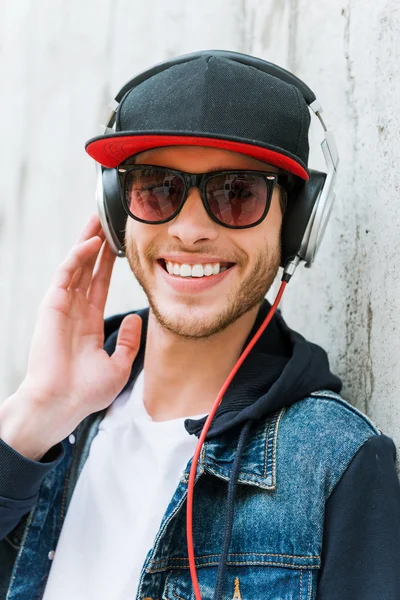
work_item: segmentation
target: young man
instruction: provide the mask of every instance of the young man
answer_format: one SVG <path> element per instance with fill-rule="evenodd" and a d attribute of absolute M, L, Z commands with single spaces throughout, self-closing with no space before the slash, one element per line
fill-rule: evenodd
<path fill-rule="evenodd" d="M 191 459 L 206 417 L 230 371 L 271 308 L 264 297 L 275 278 L 281 259 L 281 230 L 292 179 L 308 176 L 303 161 L 287 148 L 268 150 L 268 142 L 231 149 L 237 135 L 238 97 L 226 85 L 226 71 L 251 100 L 260 85 L 270 86 L 269 105 L 271 120 L 277 117 L 273 107 L 282 106 L 281 123 L 290 117 L 294 147 L 299 146 L 304 111 L 282 101 L 295 91 L 271 76 L 239 68 L 224 58 L 203 58 L 152 77 L 126 94 L 117 125 L 121 143 L 113 145 L 126 214 L 125 251 L 131 270 L 145 291 L 151 308 L 102 319 L 115 257 L 95 214 L 89 220 L 75 246 L 61 264 L 39 308 L 26 377 L 17 391 L 0 406 L 0 598 L 60 600 L 194 599 L 186 540 L 186 505 Z M 202 599 L 394 600 L 400 598 L 400 487 L 395 469 L 396 446 L 365 415 L 340 398 L 341 381 L 330 372 L 326 352 L 289 328 L 278 311 L 232 381 L 214 418 L 201 454 L 196 476 L 193 529 L 197 575 Z M 204 109 L 205 100 L 227 95 L 220 118 L 232 133 L 213 137 L 209 120 L 214 108 Z M 199 120 L 203 128 L 202 145 L 180 131 L 180 123 Z M 144 124 L 150 105 L 171 127 L 162 141 L 156 124 Z M 175 94 L 175 104 L 186 106 L 186 114 L 163 112 Z M 198 97 L 187 118 L 188 97 Z"/>

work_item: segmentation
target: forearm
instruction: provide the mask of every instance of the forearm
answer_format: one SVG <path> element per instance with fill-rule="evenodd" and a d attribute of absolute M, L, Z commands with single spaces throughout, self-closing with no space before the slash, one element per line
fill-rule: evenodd
<path fill-rule="evenodd" d="M 35 503 L 40 486 L 46 474 L 61 461 L 65 453 L 64 447 L 60 442 L 48 448 L 49 442 L 44 441 L 46 437 L 41 431 L 41 424 L 35 415 L 24 411 L 18 399 L 13 395 L 1 404 L 0 409 L 0 540 L 16 527 L 22 517 L 32 509 Z"/>
<path fill-rule="evenodd" d="M 50 434 L 49 429 L 51 425 L 44 416 L 41 416 L 35 408 L 35 403 L 33 399 L 28 397 L 25 392 L 18 391 L 3 402 L 0 406 L 0 438 L 17 452 L 25 457 L 34 461 L 40 461 L 47 451 L 61 440 L 55 440 Z M 52 434 L 54 437 L 54 430 Z"/>

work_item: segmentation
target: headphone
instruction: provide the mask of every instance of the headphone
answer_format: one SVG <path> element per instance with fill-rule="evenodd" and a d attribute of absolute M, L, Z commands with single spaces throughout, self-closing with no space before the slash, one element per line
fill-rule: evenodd
<path fill-rule="evenodd" d="M 339 160 L 333 132 L 327 129 L 321 115 L 322 107 L 312 90 L 300 79 L 280 66 L 246 54 L 236 52 L 219 50 L 209 50 L 183 55 L 161 62 L 139 74 L 125 84 L 109 105 L 111 111 L 102 129 L 102 133 L 114 133 L 117 109 L 123 98 L 130 90 L 144 81 L 172 66 L 202 57 L 214 56 L 224 58 L 256 68 L 296 87 L 301 93 L 309 107 L 319 119 L 324 131 L 324 138 L 321 143 L 322 150 L 327 168 L 327 173 L 309 169 L 309 180 L 301 180 L 288 194 L 287 208 L 283 217 L 281 233 L 281 265 L 284 270 L 284 277 L 288 282 L 299 263 L 304 262 L 306 267 L 311 267 L 323 237 L 331 212 L 335 196 L 333 189 Z M 106 168 L 97 163 L 97 176 L 96 195 L 99 217 L 107 240 L 114 253 L 121 258 L 125 256 L 124 242 L 127 214 L 122 204 L 116 168 Z"/>

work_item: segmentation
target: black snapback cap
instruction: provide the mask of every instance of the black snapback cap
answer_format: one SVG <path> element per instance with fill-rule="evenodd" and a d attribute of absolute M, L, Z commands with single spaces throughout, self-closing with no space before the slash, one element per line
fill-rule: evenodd
<path fill-rule="evenodd" d="M 311 118 L 307 103 L 297 87 L 257 68 L 226 58 L 222 58 L 211 54 L 176 64 L 154 74 L 126 92 L 117 109 L 115 131 L 90 139 L 86 144 L 86 150 L 91 157 L 105 167 L 112 168 L 118 166 L 131 155 L 152 148 L 175 145 L 193 145 L 213 147 L 239 152 L 281 168 L 305 180 L 309 178 L 308 163 L 309 148 L 308 133 Z"/>

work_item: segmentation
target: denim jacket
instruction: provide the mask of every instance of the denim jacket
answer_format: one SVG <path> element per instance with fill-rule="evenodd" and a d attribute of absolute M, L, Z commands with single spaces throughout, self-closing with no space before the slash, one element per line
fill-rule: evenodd
<path fill-rule="evenodd" d="M 380 432 L 368 418 L 331 391 L 321 391 L 287 408 L 282 408 L 255 427 L 242 458 L 239 476 L 232 541 L 224 583 L 224 598 L 263 599 L 277 600 L 283 598 L 311 600 L 316 597 L 318 570 L 320 566 L 325 502 L 354 455 L 364 442 Z M 36 505 L 26 520 L 13 534 L 10 541 L 17 554 L 6 600 L 35 600 L 41 598 L 51 564 L 49 553 L 55 548 L 74 487 L 89 452 L 91 442 L 105 413 L 101 412 L 85 420 L 76 430 L 74 445 L 64 439 L 65 457 L 44 479 Z M 237 435 L 232 432 L 223 439 L 219 438 L 206 442 L 199 462 L 195 488 L 194 539 L 200 589 L 204 600 L 212 600 L 221 541 L 226 498 L 226 483 L 229 478 L 237 443 Z M 185 530 L 185 506 L 190 460 L 162 520 L 158 534 L 143 566 L 137 599 L 192 600 L 193 596 L 188 564 Z"/>
<path fill-rule="evenodd" d="M 326 506 L 363 447 L 385 437 L 368 417 L 348 403 L 337 393 L 327 390 L 317 390 L 288 406 L 283 406 L 252 422 L 242 454 L 237 479 L 232 527 L 232 536 L 223 576 L 223 600 L 303 600 L 341 598 L 359 600 L 357 596 L 321 595 L 319 586 L 326 533 Z M 60 451 L 42 481 L 33 507 L 0 543 L 0 598 L 8 600 L 40 600 L 43 595 L 53 556 L 74 488 L 89 453 L 91 443 L 105 414 L 105 410 L 85 418 L 72 434 L 60 443 Z M 202 600 L 213 600 L 224 531 L 227 493 L 241 429 L 234 427 L 206 439 L 197 468 L 193 522 L 196 564 Z M 194 600 L 189 570 L 186 536 L 186 500 L 190 465 L 189 461 L 163 517 L 156 537 L 143 565 L 136 600 Z M 7 499 L 0 496 L 0 525 L 7 508 Z M 396 508 L 400 504 L 396 479 L 392 495 Z M 397 528 L 400 522 L 398 511 L 392 522 Z M 379 598 L 397 600 L 382 593 Z M 15 500 L 9 500 L 9 507 L 15 506 Z"/>

